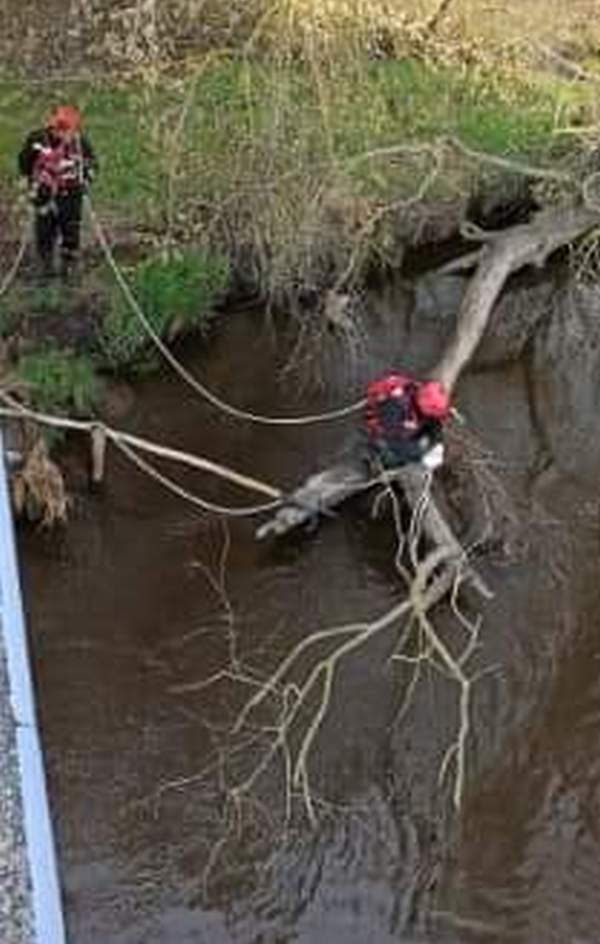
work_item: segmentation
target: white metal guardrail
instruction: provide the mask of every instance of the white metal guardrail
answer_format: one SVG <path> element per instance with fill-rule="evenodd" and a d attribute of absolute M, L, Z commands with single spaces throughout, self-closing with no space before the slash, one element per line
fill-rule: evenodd
<path fill-rule="evenodd" d="M 49 809 L 43 760 L 38 728 L 15 545 L 13 521 L 5 460 L 3 435 L 0 427 L 0 631 L 3 635 L 10 692 L 11 707 L 16 724 L 16 743 L 20 775 L 25 838 L 31 883 L 31 908 L 33 915 L 36 944 L 66 944 L 66 937 L 53 833 Z"/>

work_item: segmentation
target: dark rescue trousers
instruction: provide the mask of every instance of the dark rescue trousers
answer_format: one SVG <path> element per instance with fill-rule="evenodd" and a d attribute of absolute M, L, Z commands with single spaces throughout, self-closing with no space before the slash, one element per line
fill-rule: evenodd
<path fill-rule="evenodd" d="M 46 269 L 51 269 L 55 245 L 59 242 L 63 265 L 68 265 L 74 261 L 79 250 L 83 194 L 78 190 L 59 195 L 53 201 L 42 204 L 36 208 L 35 226 L 36 246 L 39 258 Z"/>

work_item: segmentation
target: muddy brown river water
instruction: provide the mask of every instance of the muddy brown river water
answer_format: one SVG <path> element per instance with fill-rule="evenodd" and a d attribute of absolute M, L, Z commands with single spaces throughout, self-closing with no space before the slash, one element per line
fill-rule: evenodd
<path fill-rule="evenodd" d="M 585 403 L 585 423 L 594 431 L 589 393 L 570 390 L 560 417 L 554 423 L 555 381 L 535 382 L 537 405 L 531 410 L 531 362 L 542 380 L 545 360 L 537 349 L 514 363 L 471 374 L 460 384 L 459 405 L 470 428 L 491 451 L 497 472 L 517 499 L 525 525 L 509 549 L 493 544 L 479 566 L 496 595 L 484 605 L 464 799 L 459 813 L 450 806 L 450 781 L 439 782 L 440 764 L 457 726 L 457 687 L 433 672 L 424 672 L 404 720 L 397 719 L 405 679 L 388 660 L 395 638 L 384 635 L 348 658 L 335 681 L 332 702 L 309 767 L 320 826 L 311 830 L 296 813 L 284 834 L 280 812 L 285 798 L 280 767 L 274 762 L 239 819 L 233 821 L 224 794 L 236 764 L 245 771 L 261 742 L 253 742 L 237 759 L 227 758 L 225 732 L 248 691 L 228 676 L 208 688 L 197 686 L 225 667 L 233 646 L 244 664 L 266 673 L 293 644 L 315 629 L 382 614 L 400 595 L 393 563 L 394 531 L 388 517 L 371 518 L 371 498 L 359 498 L 311 533 L 268 547 L 254 542 L 252 521 L 216 522 L 167 492 L 117 455 L 110 455 L 104 494 L 92 496 L 84 489 L 80 451 L 68 455 L 74 499 L 70 524 L 61 536 L 21 530 L 20 549 L 71 944 L 493 944 L 596 944 L 600 939 L 600 539 L 595 479 L 600 463 L 580 440 L 576 403 Z M 259 312 L 230 315 L 208 347 L 187 346 L 186 362 L 234 402 L 266 413 L 301 412 L 345 401 L 375 372 L 394 363 L 418 367 L 429 362 L 447 329 L 422 298 L 415 310 L 405 289 L 391 289 L 372 303 L 369 341 L 361 340 L 360 360 L 343 358 L 326 335 L 318 353 L 328 378 L 322 388 L 304 387 L 293 370 L 279 377 L 272 329 Z M 352 434 L 353 423 L 274 431 L 231 421 L 200 401 L 176 377 L 136 383 L 134 402 L 115 424 L 219 460 L 286 488 L 338 456 Z M 536 455 L 541 416 L 549 442 L 557 442 L 571 463 L 549 472 L 525 494 Z M 209 498 L 234 502 L 249 499 L 208 479 L 176 472 L 180 482 Z M 570 373 L 581 379 L 578 346 L 570 356 Z M 456 626 L 447 621 L 448 642 L 455 643 Z M 587 473 L 580 481 L 571 473 L 581 465 Z"/>

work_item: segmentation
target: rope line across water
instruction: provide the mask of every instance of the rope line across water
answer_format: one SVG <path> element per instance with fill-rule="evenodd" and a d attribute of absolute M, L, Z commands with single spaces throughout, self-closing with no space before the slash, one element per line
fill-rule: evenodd
<path fill-rule="evenodd" d="M 272 501 L 252 506 L 234 507 L 214 503 L 200 497 L 181 486 L 172 479 L 157 470 L 153 465 L 143 458 L 133 449 L 120 439 L 111 439 L 115 446 L 135 465 L 143 472 L 174 494 L 206 512 L 226 517 L 250 517 L 272 511 L 281 506 L 281 502 L 278 498 Z"/>
<path fill-rule="evenodd" d="M 365 407 L 366 402 L 364 398 L 344 407 L 319 413 L 293 417 L 279 417 L 262 415 L 235 406 L 222 399 L 190 373 L 187 369 L 173 354 L 156 331 L 142 310 L 115 259 L 103 228 L 96 214 L 89 195 L 86 193 L 86 200 L 93 228 L 108 265 L 132 311 L 136 316 L 146 332 L 164 358 L 182 379 L 202 397 L 222 412 L 237 419 L 270 426 L 292 426 L 309 425 L 342 419 L 356 413 Z"/>
<path fill-rule="evenodd" d="M 0 415 L 32 420 L 46 426 L 89 433 L 99 431 L 142 469 L 176 494 L 191 501 L 205 510 L 224 515 L 239 517 L 249 516 L 271 511 L 280 506 L 285 497 L 281 490 L 269 484 L 243 474 L 205 458 L 167 447 L 94 421 L 76 420 L 35 411 L 20 404 L 4 391 L 0 390 L 0 399 L 6 406 L 0 406 Z M 244 488 L 260 492 L 269 497 L 270 501 L 257 505 L 237 507 L 218 505 L 193 495 L 139 456 L 139 451 L 148 452 L 158 457 L 182 463 L 195 469 L 210 473 Z"/>

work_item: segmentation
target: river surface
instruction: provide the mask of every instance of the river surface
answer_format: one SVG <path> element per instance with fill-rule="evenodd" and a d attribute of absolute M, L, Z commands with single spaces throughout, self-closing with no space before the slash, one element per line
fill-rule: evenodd
<path fill-rule="evenodd" d="M 394 942 L 594 944 L 600 940 L 600 548 L 594 468 L 584 484 L 556 469 L 529 489 L 543 400 L 531 409 L 531 372 L 526 359 L 470 375 L 460 385 L 459 406 L 469 429 L 490 452 L 481 461 L 513 495 L 522 525 L 503 530 L 496 518 L 479 569 L 496 594 L 491 602 L 477 602 L 481 625 L 463 801 L 459 812 L 451 805 L 452 771 L 440 782 L 440 767 L 458 725 L 458 688 L 449 679 L 425 667 L 405 716 L 399 715 L 410 667 L 389 660 L 398 635 L 385 632 L 341 663 L 324 723 L 308 762 L 317 828 L 307 825 L 300 797 L 287 797 L 281 752 L 236 807 L 228 791 L 254 771 L 272 736 L 278 715 L 264 706 L 250 719 L 243 742 L 226 734 L 252 691 L 245 670 L 265 678 L 292 646 L 317 629 L 376 617 L 400 599 L 402 590 L 393 562 L 396 538 L 389 513 L 372 517 L 372 497 L 358 498 L 315 530 L 272 545 L 254 541 L 255 521 L 211 519 L 111 452 L 103 494 L 86 491 L 83 453 L 75 443 L 66 456 L 73 499 L 69 527 L 59 535 L 21 529 L 20 552 L 71 944 L 390 944 Z M 353 399 L 365 379 L 394 363 L 417 367 L 429 362 L 448 329 L 400 287 L 370 303 L 369 338 L 355 332 L 350 356 L 328 332 L 313 347 L 313 371 L 284 369 L 290 352 L 271 321 L 258 312 L 229 314 L 209 344 L 185 347 L 186 363 L 234 403 L 272 414 L 311 411 Z M 114 424 L 223 462 L 285 488 L 338 457 L 353 434 L 354 422 L 276 430 L 233 421 L 208 406 L 173 376 L 137 382 L 132 403 L 114 407 Z M 203 476 L 161 466 L 196 494 L 235 505 L 255 498 Z M 455 621 L 442 608 L 436 625 L 454 652 L 465 642 Z M 475 500 L 471 491 L 454 500 L 467 518 Z"/>

